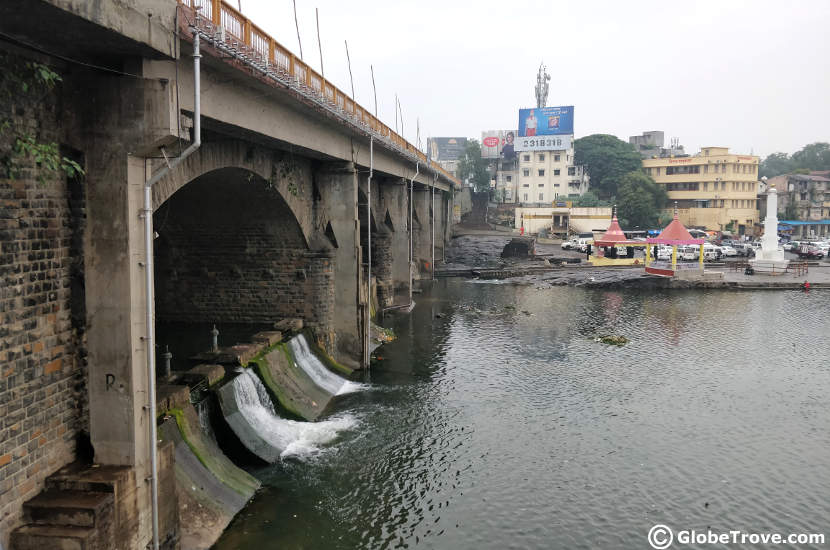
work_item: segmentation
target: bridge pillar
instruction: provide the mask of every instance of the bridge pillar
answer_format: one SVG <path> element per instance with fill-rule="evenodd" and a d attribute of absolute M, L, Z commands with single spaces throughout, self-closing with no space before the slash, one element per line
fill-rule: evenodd
<path fill-rule="evenodd" d="M 85 236 L 85 290 L 87 317 L 87 382 L 90 436 L 96 464 L 131 467 L 129 479 L 115 503 L 119 518 L 121 548 L 130 549 L 144 548 L 151 538 L 150 489 L 150 446 L 157 443 L 149 433 L 156 420 L 150 417 L 145 345 L 146 329 L 145 258 L 142 217 L 143 187 L 149 171 L 145 158 L 129 155 L 127 151 L 136 151 L 151 138 L 150 123 L 158 109 L 167 110 L 168 105 L 155 102 L 158 97 L 153 91 L 154 82 L 108 76 L 91 76 L 83 83 L 86 92 L 77 108 L 84 125 L 84 148 L 86 153 L 87 229 Z M 160 502 L 175 502 L 175 488 L 160 475 L 159 496 Z M 177 526 L 166 525 L 161 517 L 161 537 Z M 129 66 L 128 71 L 141 72 L 138 66 Z"/>
<path fill-rule="evenodd" d="M 430 188 L 420 188 L 416 187 L 414 191 L 414 206 L 416 214 L 416 218 L 414 222 L 414 256 L 413 260 L 415 264 L 414 271 L 416 278 L 423 278 L 428 276 L 429 270 L 428 266 L 431 262 L 432 247 L 431 206 Z M 436 238 L 438 238 L 438 228 L 436 225 Z"/>
<path fill-rule="evenodd" d="M 316 209 L 318 231 L 328 233 L 326 239 L 334 239 L 336 246 L 332 252 L 331 280 L 333 280 L 333 311 L 328 314 L 329 329 L 327 337 L 334 348 L 328 350 L 339 361 L 351 367 L 359 367 L 362 354 L 363 341 L 361 328 L 362 318 L 360 306 L 360 286 L 362 282 L 360 234 L 358 211 L 358 176 L 353 163 L 334 162 L 317 165 L 314 176 L 319 194 L 319 204 Z M 325 277 L 319 284 L 326 285 Z"/>
<path fill-rule="evenodd" d="M 373 187 L 373 208 L 378 226 L 377 247 L 373 244 L 373 273 L 378 279 L 378 296 L 381 307 L 389 307 L 405 305 L 409 303 L 409 180 L 393 178 L 378 178 L 377 188 Z"/>

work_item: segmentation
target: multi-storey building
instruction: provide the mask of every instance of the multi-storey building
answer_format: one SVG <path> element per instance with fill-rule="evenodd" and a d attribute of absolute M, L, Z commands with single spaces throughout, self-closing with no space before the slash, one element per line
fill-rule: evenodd
<path fill-rule="evenodd" d="M 550 151 L 526 151 L 518 152 L 517 180 L 516 195 L 516 201 L 526 205 L 537 204 L 549 206 L 553 202 L 560 199 L 580 196 L 588 190 L 589 178 L 582 166 L 573 165 L 573 148 L 564 150 Z"/>
<path fill-rule="evenodd" d="M 766 186 L 775 186 L 778 198 L 778 217 L 782 224 L 790 227 L 794 238 L 824 237 L 830 234 L 830 171 L 814 171 L 807 174 L 787 174 L 769 178 Z M 766 188 L 759 196 L 759 210 L 762 214 L 766 212 L 766 199 L 767 193 Z"/>
<path fill-rule="evenodd" d="M 759 156 L 730 154 L 727 147 L 704 147 L 697 155 L 643 159 L 644 171 L 659 184 L 665 186 L 670 202 L 667 212 L 671 212 L 677 202 L 679 220 L 686 226 L 710 230 L 729 231 L 740 235 L 752 233 L 759 217 L 757 207 Z"/>
<path fill-rule="evenodd" d="M 668 157 L 674 155 L 684 155 L 685 151 L 683 146 L 679 144 L 679 140 L 673 137 L 669 148 L 664 147 L 664 131 L 645 131 L 642 135 L 629 137 L 629 143 L 634 146 L 643 158 L 662 157 Z"/>

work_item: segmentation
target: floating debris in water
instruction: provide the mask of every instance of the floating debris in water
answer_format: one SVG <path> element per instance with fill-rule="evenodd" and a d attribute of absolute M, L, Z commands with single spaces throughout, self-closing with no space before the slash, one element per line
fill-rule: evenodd
<path fill-rule="evenodd" d="M 595 341 L 611 345 L 621 346 L 625 345 L 629 341 L 626 337 L 619 335 L 605 335 L 599 337 L 595 339 Z"/>

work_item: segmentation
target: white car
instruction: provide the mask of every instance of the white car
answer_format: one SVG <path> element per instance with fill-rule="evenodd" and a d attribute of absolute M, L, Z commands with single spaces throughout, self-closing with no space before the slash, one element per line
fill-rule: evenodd
<path fill-rule="evenodd" d="M 671 260 L 672 254 L 672 247 L 665 246 L 661 246 L 658 250 L 657 255 L 657 260 L 663 260 L 667 261 Z"/>
<path fill-rule="evenodd" d="M 723 245 L 719 248 L 721 248 L 722 254 L 725 257 L 734 257 L 738 255 L 737 250 L 732 247 L 727 245 Z"/>

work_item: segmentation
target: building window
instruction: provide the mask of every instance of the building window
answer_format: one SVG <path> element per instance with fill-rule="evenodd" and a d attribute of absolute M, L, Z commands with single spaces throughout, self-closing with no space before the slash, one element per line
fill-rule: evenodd
<path fill-rule="evenodd" d="M 542 188 L 546 185 L 543 183 L 542 183 L 538 184 L 539 189 L 540 188 Z"/>
<path fill-rule="evenodd" d="M 544 200 L 544 198 L 543 200 L 544 195 L 545 194 L 541 193 L 539 195 L 539 200 L 540 202 Z"/>
<path fill-rule="evenodd" d="M 526 168 L 527 169 L 523 169 L 523 176 L 525 177 L 529 177 L 530 171 L 530 170 Z"/>
<path fill-rule="evenodd" d="M 708 165 L 704 165 L 704 172 L 702 173 L 708 173 Z"/>
<path fill-rule="evenodd" d="M 560 184 L 556 183 L 555 185 L 554 183 L 554 187 L 560 187 Z"/>
<path fill-rule="evenodd" d="M 538 175 L 539 177 L 543 177 L 545 174 L 545 170 L 543 169 L 539 169 L 538 171 Z"/>
<path fill-rule="evenodd" d="M 523 198 L 524 196 L 524 201 L 528 202 L 528 194 L 526 193 L 524 193 Z"/>
<path fill-rule="evenodd" d="M 656 170 L 656 175 L 659 176 L 661 175 L 661 167 L 657 167 Z"/>
<path fill-rule="evenodd" d="M 559 170 L 561 169 L 554 169 L 554 176 L 559 176 L 561 171 Z"/>
<path fill-rule="evenodd" d="M 561 155 L 554 155 L 554 162 L 560 162 Z"/>
<path fill-rule="evenodd" d="M 506 179 L 507 182 L 511 182 L 512 180 L 512 175 L 508 175 L 507 174 Z"/>
<path fill-rule="evenodd" d="M 708 184 L 709 183 L 705 182 L 703 184 L 703 191 L 707 191 L 708 189 Z"/>
<path fill-rule="evenodd" d="M 539 162 L 543 162 L 545 159 L 545 155 L 543 154 L 539 154 L 538 157 Z"/>
<path fill-rule="evenodd" d="M 523 161 L 528 162 L 530 161 L 530 155 L 523 155 Z"/>
<path fill-rule="evenodd" d="M 525 188 L 527 188 L 530 186 L 528 185 L 530 184 L 527 183 L 523 184 L 524 189 Z"/>
<path fill-rule="evenodd" d="M 575 175 L 575 167 L 568 167 L 568 175 L 571 176 Z"/>

